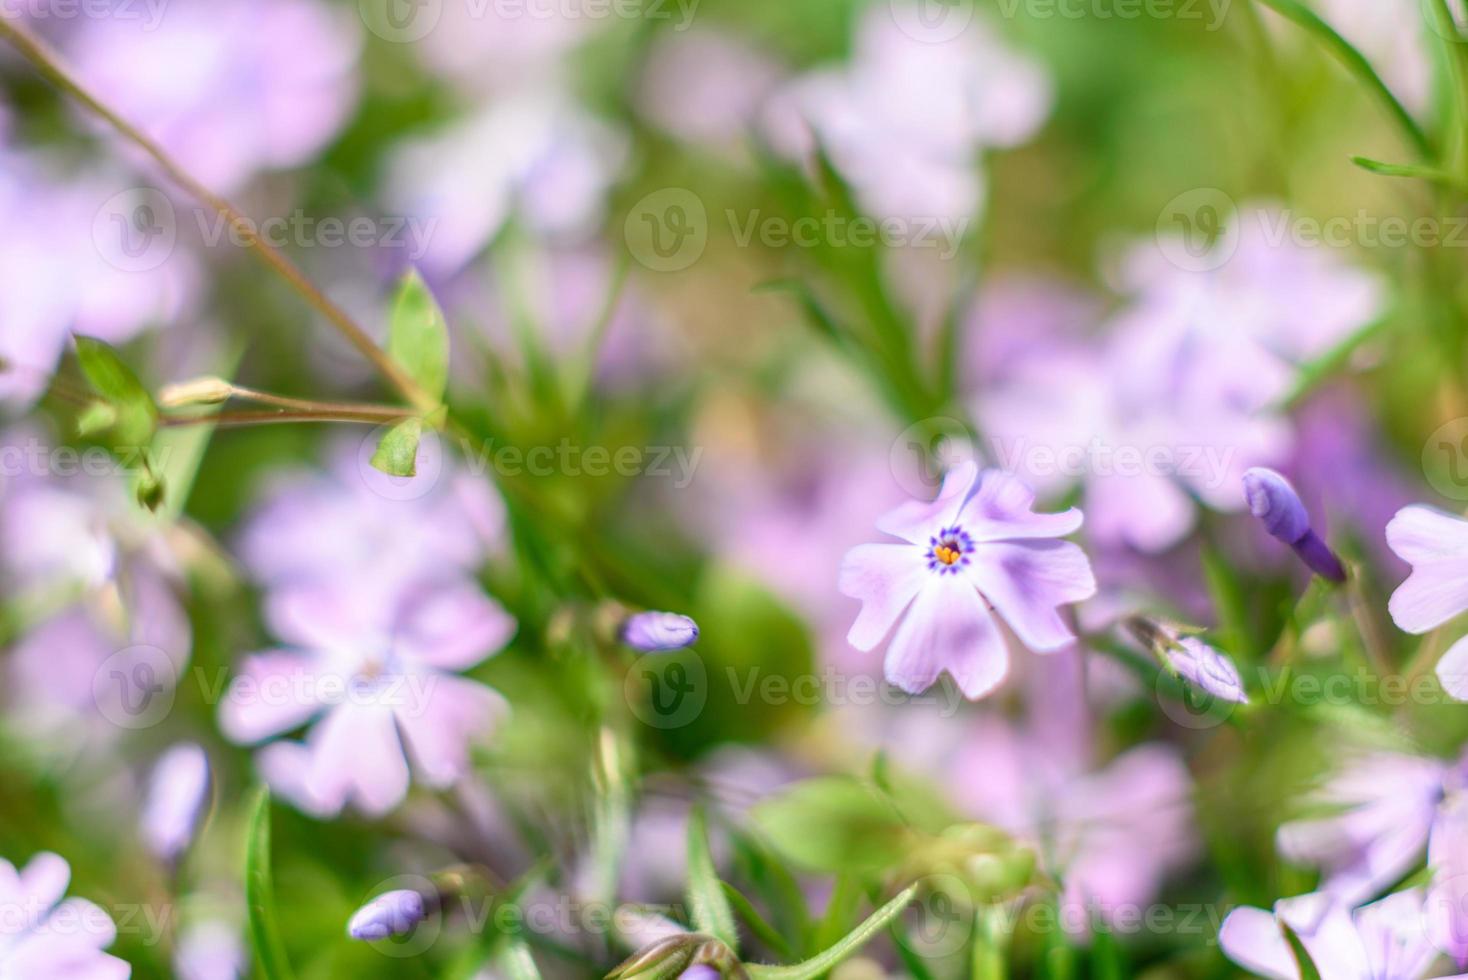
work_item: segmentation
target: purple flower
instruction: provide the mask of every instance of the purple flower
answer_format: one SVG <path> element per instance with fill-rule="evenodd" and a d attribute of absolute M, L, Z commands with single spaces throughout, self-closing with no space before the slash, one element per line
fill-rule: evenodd
<path fill-rule="evenodd" d="M 1091 597 L 1096 588 L 1089 562 L 1079 546 L 1054 539 L 1075 532 L 1082 524 L 1082 513 L 1034 514 L 1034 494 L 1013 476 L 996 470 L 981 472 L 975 464 L 966 462 L 949 473 L 936 500 L 929 503 L 911 501 L 878 520 L 877 529 L 904 540 L 902 544 L 866 544 L 849 551 L 840 572 L 839 591 L 864 604 L 847 637 L 858 650 L 871 651 L 896 627 L 884 662 L 887 681 L 907 692 L 918 693 L 932 685 L 945 670 L 969 699 L 981 698 L 996 687 L 1008 672 L 1008 651 L 993 612 L 997 613 L 1026 647 L 1038 652 L 1052 652 L 1073 644 L 1075 638 L 1059 614 L 1058 607 Z"/>
<path fill-rule="evenodd" d="M 770 101 L 764 125 L 775 148 L 790 159 L 809 160 L 818 144 L 855 191 L 864 210 L 878 218 L 927 218 L 963 222 L 978 211 L 985 195 L 978 159 L 985 148 L 1019 146 L 1041 127 L 1053 100 L 1052 85 L 1040 64 L 1012 50 L 977 16 L 960 35 L 949 39 L 926 38 L 909 28 L 924 17 L 917 4 L 896 3 L 870 7 L 859 23 L 850 64 L 818 70 L 792 81 Z"/>
<path fill-rule="evenodd" d="M 1294 488 L 1283 476 L 1271 469 L 1254 467 L 1244 473 L 1243 482 L 1246 502 L 1252 514 L 1262 522 L 1270 535 L 1292 547 L 1309 568 L 1330 581 L 1345 582 L 1346 572 L 1340 561 L 1311 527 L 1309 515 Z"/>
<path fill-rule="evenodd" d="M 653 41 L 640 82 L 637 104 L 642 115 L 660 128 L 681 139 L 731 156 L 743 143 L 762 104 L 780 78 L 781 70 L 763 51 L 737 35 L 709 28 L 694 28 L 688 31 L 663 32 Z"/>
<path fill-rule="evenodd" d="M 1441 954 L 1430 934 L 1425 896 L 1419 888 L 1393 894 L 1354 912 L 1325 894 L 1313 893 L 1279 901 L 1272 912 L 1247 906 L 1233 910 L 1224 922 L 1218 938 L 1222 949 L 1233 961 L 1257 975 L 1278 980 L 1299 980 L 1299 968 L 1283 927 L 1287 925 L 1299 938 L 1322 980 L 1414 980 L 1437 975 L 1430 972 Z"/>
<path fill-rule="evenodd" d="M 185 927 L 179 936 L 173 958 L 173 964 L 178 980 L 234 980 L 247 975 L 248 959 L 238 928 L 225 921 L 211 918 L 196 922 Z"/>
<path fill-rule="evenodd" d="M 1338 812 L 1330 816 L 1287 823 L 1279 829 L 1278 845 L 1288 859 L 1323 869 L 1321 891 L 1349 907 L 1369 899 L 1407 875 L 1426 853 L 1428 865 L 1434 872 L 1433 905 L 1445 914 L 1438 927 L 1441 941 L 1460 961 L 1468 957 L 1468 903 L 1450 900 L 1468 890 L 1468 756 L 1455 765 L 1439 760 L 1382 752 L 1354 760 L 1325 786 L 1313 802 Z"/>
<path fill-rule="evenodd" d="M 173 862 L 189 847 L 201 821 L 208 798 L 210 786 L 210 768 L 208 758 L 203 749 L 195 744 L 188 743 L 171 747 L 159 760 L 153 771 L 142 815 L 143 837 L 154 854 L 164 862 Z"/>
<path fill-rule="evenodd" d="M 0 860 L 0 976 L 11 978 L 35 978 L 84 977 L 88 980 L 125 980 L 132 974 L 129 964 L 103 951 L 116 940 L 117 930 L 109 915 L 95 904 L 80 898 L 63 899 L 71 876 L 68 863 L 56 854 L 40 853 L 19 871 L 10 862 Z"/>
<path fill-rule="evenodd" d="M 1231 703 L 1248 704 L 1249 700 L 1237 668 L 1231 659 L 1221 652 L 1193 636 L 1179 637 L 1175 645 L 1168 648 L 1165 653 L 1171 666 L 1184 680 L 1212 696 Z"/>
<path fill-rule="evenodd" d="M 622 641 L 634 649 L 646 652 L 668 652 L 689 646 L 697 640 L 699 633 L 698 625 L 688 616 L 667 612 L 645 612 L 631 616 L 624 625 L 621 632 Z"/>
<path fill-rule="evenodd" d="M 416 585 L 353 583 L 352 587 L 308 586 L 277 590 L 268 597 L 267 616 L 276 634 L 297 646 L 254 654 L 243 661 L 220 709 L 220 728 L 236 743 L 256 744 L 311 724 L 306 741 L 274 741 L 259 754 L 259 767 L 271 785 L 306 811 L 321 816 L 334 815 L 350 802 L 374 817 L 388 812 L 402 800 L 409 786 L 409 757 L 424 783 L 439 789 L 451 785 L 468 770 L 470 745 L 489 734 L 506 710 L 502 697 L 489 687 L 457 675 L 498 652 L 515 632 L 515 621 L 471 581 L 425 581 Z"/>
<path fill-rule="evenodd" d="M 695 964 L 682 972 L 680 976 L 681 980 L 720 980 L 721 975 L 719 971 L 713 967 L 706 964 Z"/>
<path fill-rule="evenodd" d="M 1422 505 L 1413 505 L 1400 510 L 1386 528 L 1387 541 L 1392 550 L 1413 568 L 1411 575 L 1391 596 L 1388 609 L 1397 625 L 1408 633 L 1422 634 L 1441 626 L 1468 609 L 1468 521 Z M 1437 673 L 1445 691 L 1457 699 L 1468 701 L 1468 636 L 1453 644 L 1438 662 Z"/>
<path fill-rule="evenodd" d="M 157 24 L 140 17 L 84 18 L 65 46 L 71 62 L 91 89 L 106 93 L 110 105 L 156 140 L 206 185 L 225 194 L 239 188 L 259 171 L 299 166 L 315 158 L 346 122 L 357 101 L 356 66 L 362 37 L 353 17 L 333 6 L 306 0 L 196 0 L 169 4 Z"/>
<path fill-rule="evenodd" d="M 348 936 L 358 940 L 379 940 L 407 934 L 427 917 L 426 905 L 423 895 L 414 890 L 405 889 L 387 892 L 374 898 L 355 913 L 350 920 L 347 928 Z"/>

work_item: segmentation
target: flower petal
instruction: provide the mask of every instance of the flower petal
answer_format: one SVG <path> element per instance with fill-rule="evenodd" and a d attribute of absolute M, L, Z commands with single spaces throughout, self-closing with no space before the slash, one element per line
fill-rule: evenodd
<path fill-rule="evenodd" d="M 1224 921 L 1219 933 L 1220 946 L 1229 959 L 1253 973 L 1271 980 L 1297 980 L 1299 972 L 1293 953 L 1274 915 L 1262 908 L 1242 907 L 1233 910 Z"/>
<path fill-rule="evenodd" d="M 398 650 L 406 656 L 438 669 L 448 671 L 461 671 L 474 666 L 500 650 L 515 634 L 517 625 L 513 617 L 472 582 L 462 581 L 446 587 L 439 587 L 408 605 L 394 635 L 394 642 Z"/>
<path fill-rule="evenodd" d="M 468 770 L 470 744 L 488 735 L 508 712 L 508 706 L 503 697 L 486 685 L 447 674 L 434 674 L 426 678 L 429 685 L 420 704 L 396 709 L 395 715 L 413 761 L 428 784 L 441 788 L 449 786 Z"/>
<path fill-rule="evenodd" d="M 1399 627 L 1410 633 L 1424 633 L 1439 626 L 1468 609 L 1468 522 L 1426 506 L 1414 505 L 1402 509 L 1387 525 L 1386 536 L 1389 545 L 1395 553 L 1414 566 L 1413 572 L 1391 597 L 1388 610 Z"/>
<path fill-rule="evenodd" d="M 1026 646 L 1035 651 L 1048 652 L 1060 649 L 1074 642 L 1074 635 L 1056 611 L 1058 606 L 1083 600 L 1095 594 L 1096 584 L 1087 556 L 1076 544 L 1061 541 L 1035 540 L 1018 542 L 992 542 L 980 545 L 968 574 L 1009 626 Z"/>
<path fill-rule="evenodd" d="M 851 549 L 843 560 L 838 583 L 840 594 L 862 601 L 862 608 L 848 634 L 848 642 L 857 649 L 867 651 L 874 649 L 889 632 L 896 621 L 931 575 L 920 550 L 909 544 L 867 544 Z"/>
<path fill-rule="evenodd" d="M 1008 655 L 1002 636 L 971 581 L 960 575 L 941 575 L 930 578 L 917 596 L 895 634 L 885 658 L 885 671 L 888 682 L 909 693 L 920 693 L 932 685 L 943 671 L 948 671 L 968 699 L 977 700 L 996 688 L 1008 672 Z"/>
<path fill-rule="evenodd" d="M 233 743 L 249 745 L 299 727 L 312 717 L 320 707 L 314 657 L 292 651 L 278 650 L 254 654 L 244 658 L 219 710 L 219 723 L 222 731 Z"/>
<path fill-rule="evenodd" d="M 340 796 L 349 802 L 354 801 L 368 816 L 382 816 L 401 802 L 409 786 L 409 771 L 395 724 L 393 711 L 381 705 L 360 705 L 347 702 L 336 707 L 315 727 L 308 743 L 313 751 L 308 784 L 312 792 L 327 800 Z"/>
<path fill-rule="evenodd" d="M 1460 701 L 1468 701 L 1468 635 L 1454 643 L 1438 662 L 1436 672 L 1443 689 L 1452 697 Z"/>
<path fill-rule="evenodd" d="M 971 493 L 980 475 L 979 467 L 972 461 L 966 461 L 948 472 L 938 495 L 933 501 L 911 501 L 896 508 L 879 519 L 876 524 L 878 530 L 916 544 L 924 544 L 937 531 L 952 524 Z"/>
<path fill-rule="evenodd" d="M 963 507 L 957 519 L 977 542 L 1059 537 L 1076 532 L 1082 525 L 1084 515 L 1074 508 L 1058 513 L 1033 513 L 1035 494 L 1022 480 L 1012 474 L 997 469 L 983 472 L 976 488 Z"/>

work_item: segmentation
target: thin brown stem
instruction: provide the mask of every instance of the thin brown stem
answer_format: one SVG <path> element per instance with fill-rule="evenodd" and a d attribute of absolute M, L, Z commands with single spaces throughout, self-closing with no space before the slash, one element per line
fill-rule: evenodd
<path fill-rule="evenodd" d="M 14 46 L 39 73 L 102 119 L 122 136 L 142 149 L 175 184 L 224 218 L 245 243 L 357 348 L 410 403 L 425 411 L 436 407 L 413 380 L 348 314 L 313 285 L 292 261 L 260 237 L 253 224 L 225 199 L 211 191 L 186 171 L 155 142 L 108 107 L 82 85 L 64 65 L 58 55 L 10 16 L 0 16 L 0 34 Z"/>
<path fill-rule="evenodd" d="M 295 411 L 286 409 L 250 411 L 230 411 L 189 416 L 165 416 L 158 421 L 161 426 L 171 428 L 205 424 L 229 427 L 285 423 L 330 422 L 360 423 L 374 425 L 383 425 L 409 417 L 412 413 L 404 409 L 381 410 L 371 406 L 369 410 L 344 408 L 337 410 L 321 410 Z"/>

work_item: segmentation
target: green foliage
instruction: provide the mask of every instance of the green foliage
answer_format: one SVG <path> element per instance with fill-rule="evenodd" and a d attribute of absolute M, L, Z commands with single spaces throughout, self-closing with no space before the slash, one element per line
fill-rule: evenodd
<path fill-rule="evenodd" d="M 90 432 L 99 431 L 107 421 L 118 442 L 126 447 L 139 449 L 147 446 L 157 426 L 158 410 L 149 392 L 113 347 L 103 341 L 77 334 L 74 339 L 78 361 L 85 377 L 107 406 L 105 410 L 89 406 L 78 424 Z"/>
<path fill-rule="evenodd" d="M 382 437 L 371 459 L 371 466 L 386 474 L 395 477 L 412 477 L 416 475 L 416 461 L 423 430 L 423 420 L 416 418 L 407 418 L 393 425 Z"/>
<path fill-rule="evenodd" d="M 878 871 L 889 867 L 905 856 L 908 830 L 890 803 L 867 783 L 846 776 L 832 776 L 803 781 L 760 803 L 753 813 L 757 825 L 779 852 L 789 860 L 808 869 L 825 872 Z"/>
<path fill-rule="evenodd" d="M 257 966 L 265 980 L 292 980 L 293 976 L 285 952 L 276 920 L 271 865 L 270 826 L 271 797 L 268 789 L 262 786 L 255 791 L 253 804 L 248 809 L 244 880 L 250 942 Z"/>
<path fill-rule="evenodd" d="M 449 340 L 446 319 L 436 300 L 417 271 L 413 269 L 401 281 L 392 309 L 387 352 L 408 374 L 420 388 L 428 403 L 419 407 L 426 411 L 440 404 L 446 392 L 449 360 Z"/>
<path fill-rule="evenodd" d="M 699 931 L 715 937 L 734 950 L 739 949 L 739 939 L 733 912 L 725 895 L 709 849 L 706 815 L 702 808 L 695 808 L 689 820 L 687 847 L 687 898 L 694 926 Z"/>

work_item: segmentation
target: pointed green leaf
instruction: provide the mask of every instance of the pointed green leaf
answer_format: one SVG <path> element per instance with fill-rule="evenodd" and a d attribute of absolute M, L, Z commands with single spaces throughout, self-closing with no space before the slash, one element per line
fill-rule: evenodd
<path fill-rule="evenodd" d="M 1300 973 L 1300 980 L 1321 980 L 1321 976 L 1317 967 L 1296 931 L 1286 923 L 1281 921 L 1280 925 L 1286 937 Z"/>
<path fill-rule="evenodd" d="M 1419 179 L 1462 191 L 1466 185 L 1460 177 L 1436 167 L 1413 164 L 1394 164 L 1378 161 L 1361 156 L 1352 156 L 1352 161 L 1356 166 L 1371 173 L 1383 176 Z"/>
<path fill-rule="evenodd" d="M 738 950 L 738 933 L 733 912 L 725 895 L 714 865 L 708 842 L 706 817 L 702 807 L 696 807 L 690 816 L 688 830 L 688 873 L 687 898 L 694 926 L 700 932 L 713 936 L 721 941 L 732 950 Z"/>
<path fill-rule="evenodd" d="M 793 966 L 767 966 L 751 965 L 747 969 L 754 980 L 805 980 L 822 976 L 856 952 L 894 920 L 911 901 L 919 887 L 914 884 L 881 908 L 837 943 L 814 958 Z"/>
<path fill-rule="evenodd" d="M 449 358 L 449 341 L 446 321 L 442 311 L 426 284 L 416 270 L 412 270 L 403 278 L 394 302 L 389 331 L 388 353 L 419 386 L 432 405 L 419 406 L 425 409 L 441 404 L 446 390 Z"/>
<path fill-rule="evenodd" d="M 753 905 L 748 898 L 727 882 L 721 882 L 725 897 L 738 918 L 743 919 L 757 939 L 778 956 L 782 958 L 791 958 L 793 955 L 788 944 L 771 923 L 766 920 Z"/>
<path fill-rule="evenodd" d="M 93 388 L 111 407 L 117 416 L 112 426 L 118 440 L 130 447 L 146 447 L 156 427 L 158 412 L 151 395 L 114 349 L 103 341 L 77 334 L 74 338 L 79 363 L 83 373 Z M 99 419 L 94 413 L 89 421 L 95 423 Z"/>
<path fill-rule="evenodd" d="M 273 888 L 270 864 L 270 795 L 268 789 L 262 786 L 256 792 L 247 827 L 245 882 L 249 935 L 259 973 L 266 980 L 290 980 L 292 975 L 275 918 Z"/>
<path fill-rule="evenodd" d="M 76 428 L 78 435 L 85 437 L 95 435 L 112 428 L 118 421 L 118 411 L 110 402 L 97 401 L 89 404 L 79 415 L 76 422 Z"/>
<path fill-rule="evenodd" d="M 396 477 L 412 477 L 416 475 L 416 458 L 421 438 L 423 425 L 422 420 L 417 418 L 408 418 L 394 425 L 382 438 L 371 459 L 371 466 L 388 475 Z"/>
<path fill-rule="evenodd" d="M 511 980 L 541 980 L 541 975 L 529 949 L 523 940 L 512 938 L 507 941 L 503 950 L 496 958 L 497 964 L 504 976 Z"/>

